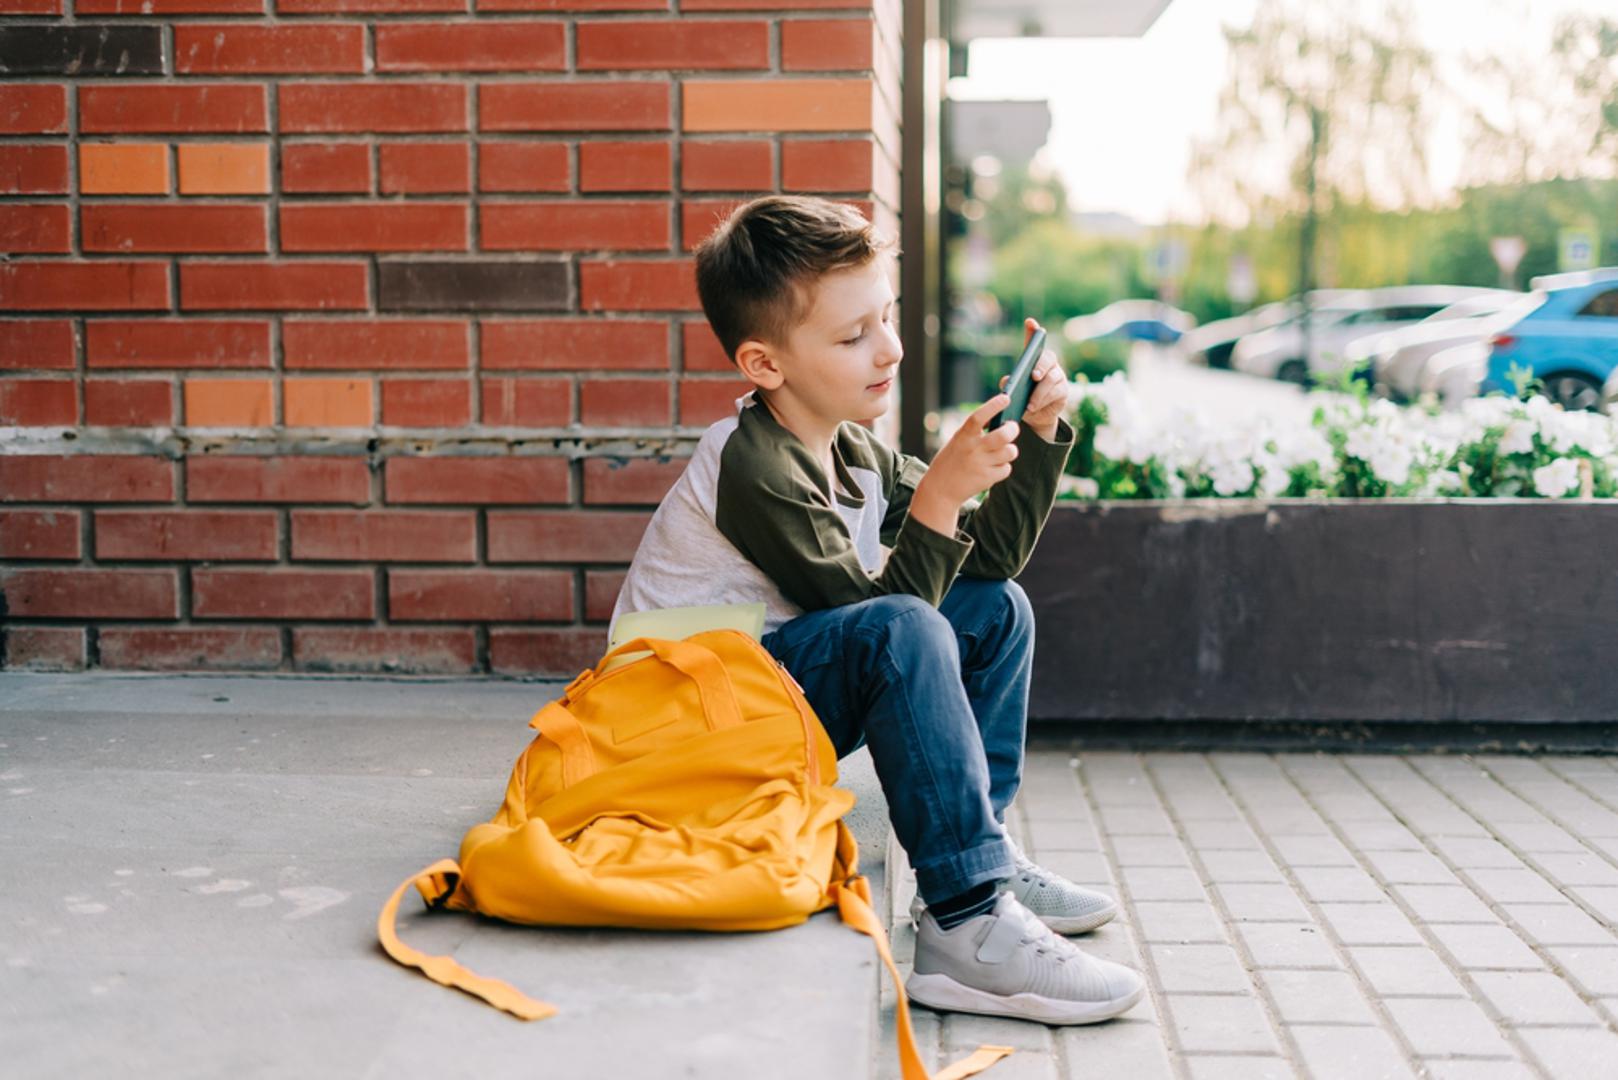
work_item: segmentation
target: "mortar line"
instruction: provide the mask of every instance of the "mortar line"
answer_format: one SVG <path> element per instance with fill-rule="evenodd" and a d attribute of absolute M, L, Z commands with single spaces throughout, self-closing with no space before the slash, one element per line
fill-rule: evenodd
<path fill-rule="evenodd" d="M 1166 995 L 1160 988 L 1155 965 L 1141 931 L 1138 914 L 1108 829 L 1085 772 L 1085 764 L 1082 751 L 1069 751 L 1070 768 L 1075 773 L 1101 852 L 1107 863 L 1112 879 L 1116 882 L 1121 913 L 1127 916 L 1132 949 L 1152 1000 L 1160 1037 L 1166 1049 L 1170 1068 L 1174 1075 L 1182 1080 L 1190 1080 L 1187 1052 L 1183 1048 L 1166 1007 Z M 1139 754 L 1130 754 L 1129 758 L 1140 768 Z"/>
<path fill-rule="evenodd" d="M 1258 815 L 1237 793 L 1229 779 L 1214 761 L 1210 760 L 1211 769 L 1280 871 L 1284 878 L 1343 964 L 1343 969 L 1360 990 L 1382 1030 L 1390 1036 L 1418 1076 L 1426 1075 L 1426 1067 L 1410 1041 L 1387 1008 L 1383 997 L 1375 991 L 1336 930 L 1320 910 L 1320 904 L 1302 886 L 1289 860 L 1282 858 L 1272 836 L 1257 824 Z M 1273 754 L 1262 755 L 1271 763 L 1282 783 L 1296 789 L 1277 756 Z M 1304 804 L 1330 829 L 1331 825 L 1309 799 L 1304 798 Z"/>
<path fill-rule="evenodd" d="M 1476 822 L 1488 829 L 1490 836 L 1543 879 L 1567 900 L 1608 930 L 1614 930 L 1607 917 L 1590 906 L 1581 898 L 1565 891 L 1563 887 L 1535 861 L 1534 856 L 1519 845 L 1500 836 L 1479 813 L 1460 801 L 1459 797 L 1420 770 L 1413 770 L 1426 782 L 1441 793 Z M 1465 759 L 1482 772 L 1497 786 L 1521 801 L 1580 844 L 1584 848 L 1606 861 L 1611 861 L 1605 854 L 1592 848 L 1576 833 L 1529 800 L 1517 794 L 1468 754 Z M 1618 944 L 1617 933 L 1613 944 Z"/>
<path fill-rule="evenodd" d="M 1301 1050 L 1292 1039 L 1286 1023 L 1281 1018 L 1278 1006 L 1255 973 L 1260 968 L 1245 941 L 1235 929 L 1236 922 L 1224 899 L 1214 891 L 1206 865 L 1197 849 L 1190 841 L 1181 818 L 1173 809 L 1158 778 L 1143 755 L 1142 770 L 1147 782 L 1168 817 L 1175 836 L 1198 878 L 1205 896 L 1218 915 L 1228 940 L 1240 959 L 1254 993 L 1282 1049 L 1282 1058 L 1299 1075 L 1311 1075 L 1303 1063 Z M 1215 776 L 1206 754 L 1191 755 L 1201 763 L 1229 804 L 1231 798 Z M 1242 812 L 1232 804 L 1232 810 Z"/>
<path fill-rule="evenodd" d="M 1471 974 L 1436 936 L 1403 898 L 1389 891 L 1389 899 L 1409 918 L 1417 933 L 1430 943 L 1430 948 L 1442 958 L 1472 999 L 1490 1018 L 1507 1042 L 1520 1054 L 1525 1065 L 1542 1077 L 1552 1078 L 1549 1069 L 1521 1038 L 1516 1026 L 1502 1023 L 1503 1016 L 1480 990 Z M 1464 870 L 1443 854 L 1424 832 L 1413 825 L 1348 763 L 1339 761 L 1339 766 L 1459 880 L 1509 929 L 1542 960 L 1547 959 L 1515 922 L 1465 874 Z M 1332 823 L 1338 838 L 1370 875 L 1387 889 L 1392 888 L 1375 869 L 1359 846 L 1348 841 L 1345 833 Z M 1295 789 L 1313 806 L 1313 802 L 1289 771 L 1283 770 Z M 1401 757 L 1398 762 L 1419 778 L 1427 780 L 1422 774 Z M 1434 787 L 1454 805 L 1448 793 Z M 1465 808 L 1455 804 L 1464 813 L 1476 820 Z"/>
<path fill-rule="evenodd" d="M 1580 843 L 1586 851 L 1612 866 L 1618 869 L 1618 856 L 1588 842 L 1581 832 L 1533 799 L 1519 791 L 1509 783 L 1497 777 L 1494 772 L 1481 765 L 1481 769 L 1507 791 L 1561 828 Z M 1561 782 L 1601 808 L 1610 812 L 1618 813 L 1618 807 L 1610 803 L 1602 796 L 1581 784 L 1575 779 L 1547 766 L 1535 759 L 1534 763 L 1550 776 Z"/>
<path fill-rule="evenodd" d="M 1550 946 L 1541 946 L 1519 928 L 1515 920 L 1502 911 L 1497 913 L 1544 962 L 1547 968 L 1557 973 L 1599 1018 L 1605 1016 L 1605 1027 L 1618 1034 L 1618 1016 L 1604 1004 L 1602 998 L 1571 973 L 1564 970 L 1554 955 L 1548 952 Z M 1543 878 L 1545 874 L 1530 861 L 1532 857 L 1517 845 L 1497 835 L 1484 819 L 1450 792 L 1424 773 L 1406 763 L 1409 770 L 1446 798 L 1462 812 L 1489 832 L 1490 837 Z M 1562 893 L 1565 899 L 1613 935 L 1613 940 L 1602 945 L 1585 946 L 1592 948 L 1618 946 L 1618 938 L 1606 918 L 1593 910 L 1579 898 Z M 1437 856 L 1493 910 L 1498 906 L 1491 900 L 1482 897 L 1481 890 L 1472 880 L 1466 869 L 1452 864 L 1448 858 L 1436 852 Z"/>

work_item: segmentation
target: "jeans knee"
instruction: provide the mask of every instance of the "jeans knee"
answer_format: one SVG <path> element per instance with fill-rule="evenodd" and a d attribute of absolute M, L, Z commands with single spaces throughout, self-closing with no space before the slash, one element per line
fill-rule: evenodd
<path fill-rule="evenodd" d="M 1033 633 L 1034 615 L 1031 603 L 1024 589 L 1015 581 L 1007 579 L 988 582 L 989 600 L 995 613 L 992 621 L 1005 636 L 1018 637 Z"/>
<path fill-rule="evenodd" d="M 934 606 L 921 598 L 907 594 L 892 594 L 865 601 L 869 607 L 869 625 L 877 631 L 876 636 L 885 643 L 892 643 L 904 648 L 919 647 L 924 648 L 947 643 L 953 651 L 955 644 L 954 630 L 946 617 Z"/>

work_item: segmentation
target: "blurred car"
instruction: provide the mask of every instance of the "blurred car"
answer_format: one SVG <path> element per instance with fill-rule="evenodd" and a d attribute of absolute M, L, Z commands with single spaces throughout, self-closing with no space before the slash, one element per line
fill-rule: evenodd
<path fill-rule="evenodd" d="M 1424 359 L 1417 386 L 1417 396 L 1433 395 L 1445 409 L 1456 410 L 1464 400 L 1479 395 L 1482 382 L 1487 373 L 1491 348 L 1487 339 L 1480 338 L 1443 348 Z"/>
<path fill-rule="evenodd" d="M 1514 322 L 1502 328 L 1490 339 L 1490 358 L 1480 391 L 1516 392 L 1509 375 L 1514 366 L 1525 368 L 1543 384 L 1545 396 L 1569 410 L 1597 410 L 1603 406 L 1606 386 L 1618 364 L 1618 268 L 1536 277 L 1531 283 L 1537 302 Z"/>
<path fill-rule="evenodd" d="M 1309 381 L 1308 365 L 1304 357 L 1302 311 L 1290 301 L 1292 309 L 1285 320 L 1273 326 L 1241 337 L 1232 349 L 1230 366 L 1234 370 L 1257 376 L 1280 379 L 1304 385 Z M 1325 301 L 1311 296 L 1311 333 L 1317 336 L 1329 327 L 1361 310 L 1368 303 L 1364 291 L 1346 291 Z"/>
<path fill-rule="evenodd" d="M 1239 315 L 1203 324 L 1185 334 L 1179 343 L 1183 358 L 1189 362 L 1202 364 L 1210 368 L 1230 369 L 1233 349 L 1240 338 L 1281 324 L 1298 316 L 1300 309 L 1295 297 L 1266 304 Z M 1354 295 L 1359 290 L 1319 289 L 1310 292 L 1312 306 L 1317 309 L 1329 307 L 1342 298 Z"/>
<path fill-rule="evenodd" d="M 1421 285 L 1378 288 L 1340 298 L 1327 308 L 1314 313 L 1307 357 L 1301 317 L 1238 341 L 1232 366 L 1252 374 L 1266 375 L 1304 384 L 1335 376 L 1348 365 L 1344 355 L 1352 343 L 1361 338 L 1415 324 L 1456 303 L 1500 291 L 1468 286 Z"/>
<path fill-rule="evenodd" d="M 1344 348 L 1344 361 L 1351 366 L 1366 366 L 1368 380 L 1379 393 L 1398 400 L 1413 399 L 1418 395 L 1423 366 L 1428 358 L 1450 347 L 1490 337 L 1498 329 L 1515 321 L 1527 294 L 1512 290 L 1496 290 L 1460 301 L 1442 309 L 1420 322 L 1398 329 L 1357 339 Z"/>
<path fill-rule="evenodd" d="M 1128 299 L 1114 302 L 1092 314 L 1070 318 L 1063 324 L 1063 335 L 1071 342 L 1081 342 L 1098 338 L 1112 337 L 1132 341 L 1146 341 L 1171 345 L 1195 326 L 1196 322 L 1193 316 L 1162 301 L 1143 299 Z"/>

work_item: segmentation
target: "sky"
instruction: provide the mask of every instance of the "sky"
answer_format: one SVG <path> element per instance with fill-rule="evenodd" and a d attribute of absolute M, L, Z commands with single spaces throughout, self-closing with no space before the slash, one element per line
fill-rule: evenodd
<path fill-rule="evenodd" d="M 968 77 L 949 81 L 949 97 L 961 99 L 1047 99 L 1053 116 L 1047 159 L 1065 181 L 1075 211 L 1120 212 L 1146 224 L 1195 218 L 1198 207 L 1187 191 L 1185 176 L 1194 137 L 1211 134 L 1226 61 L 1221 25 L 1249 23 L 1259 0 L 1175 0 L 1142 39 L 984 40 L 972 44 Z M 1544 54 L 1555 19 L 1568 12 L 1618 12 L 1618 0 L 1416 0 L 1414 7 L 1422 40 L 1446 63 L 1456 63 L 1468 52 Z M 1432 179 L 1438 191 L 1452 189 L 1461 149 L 1459 121 L 1451 115 L 1436 122 L 1428 146 Z M 1517 30 L 1526 18 L 1536 37 L 1524 42 Z"/>

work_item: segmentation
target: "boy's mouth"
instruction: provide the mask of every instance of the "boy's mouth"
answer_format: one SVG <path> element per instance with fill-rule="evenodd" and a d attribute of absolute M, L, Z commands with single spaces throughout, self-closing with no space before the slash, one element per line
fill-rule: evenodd
<path fill-rule="evenodd" d="M 890 387 L 893 381 L 892 375 L 889 378 L 881 382 L 869 385 L 867 389 L 873 391 L 880 391 L 885 390 Z"/>

